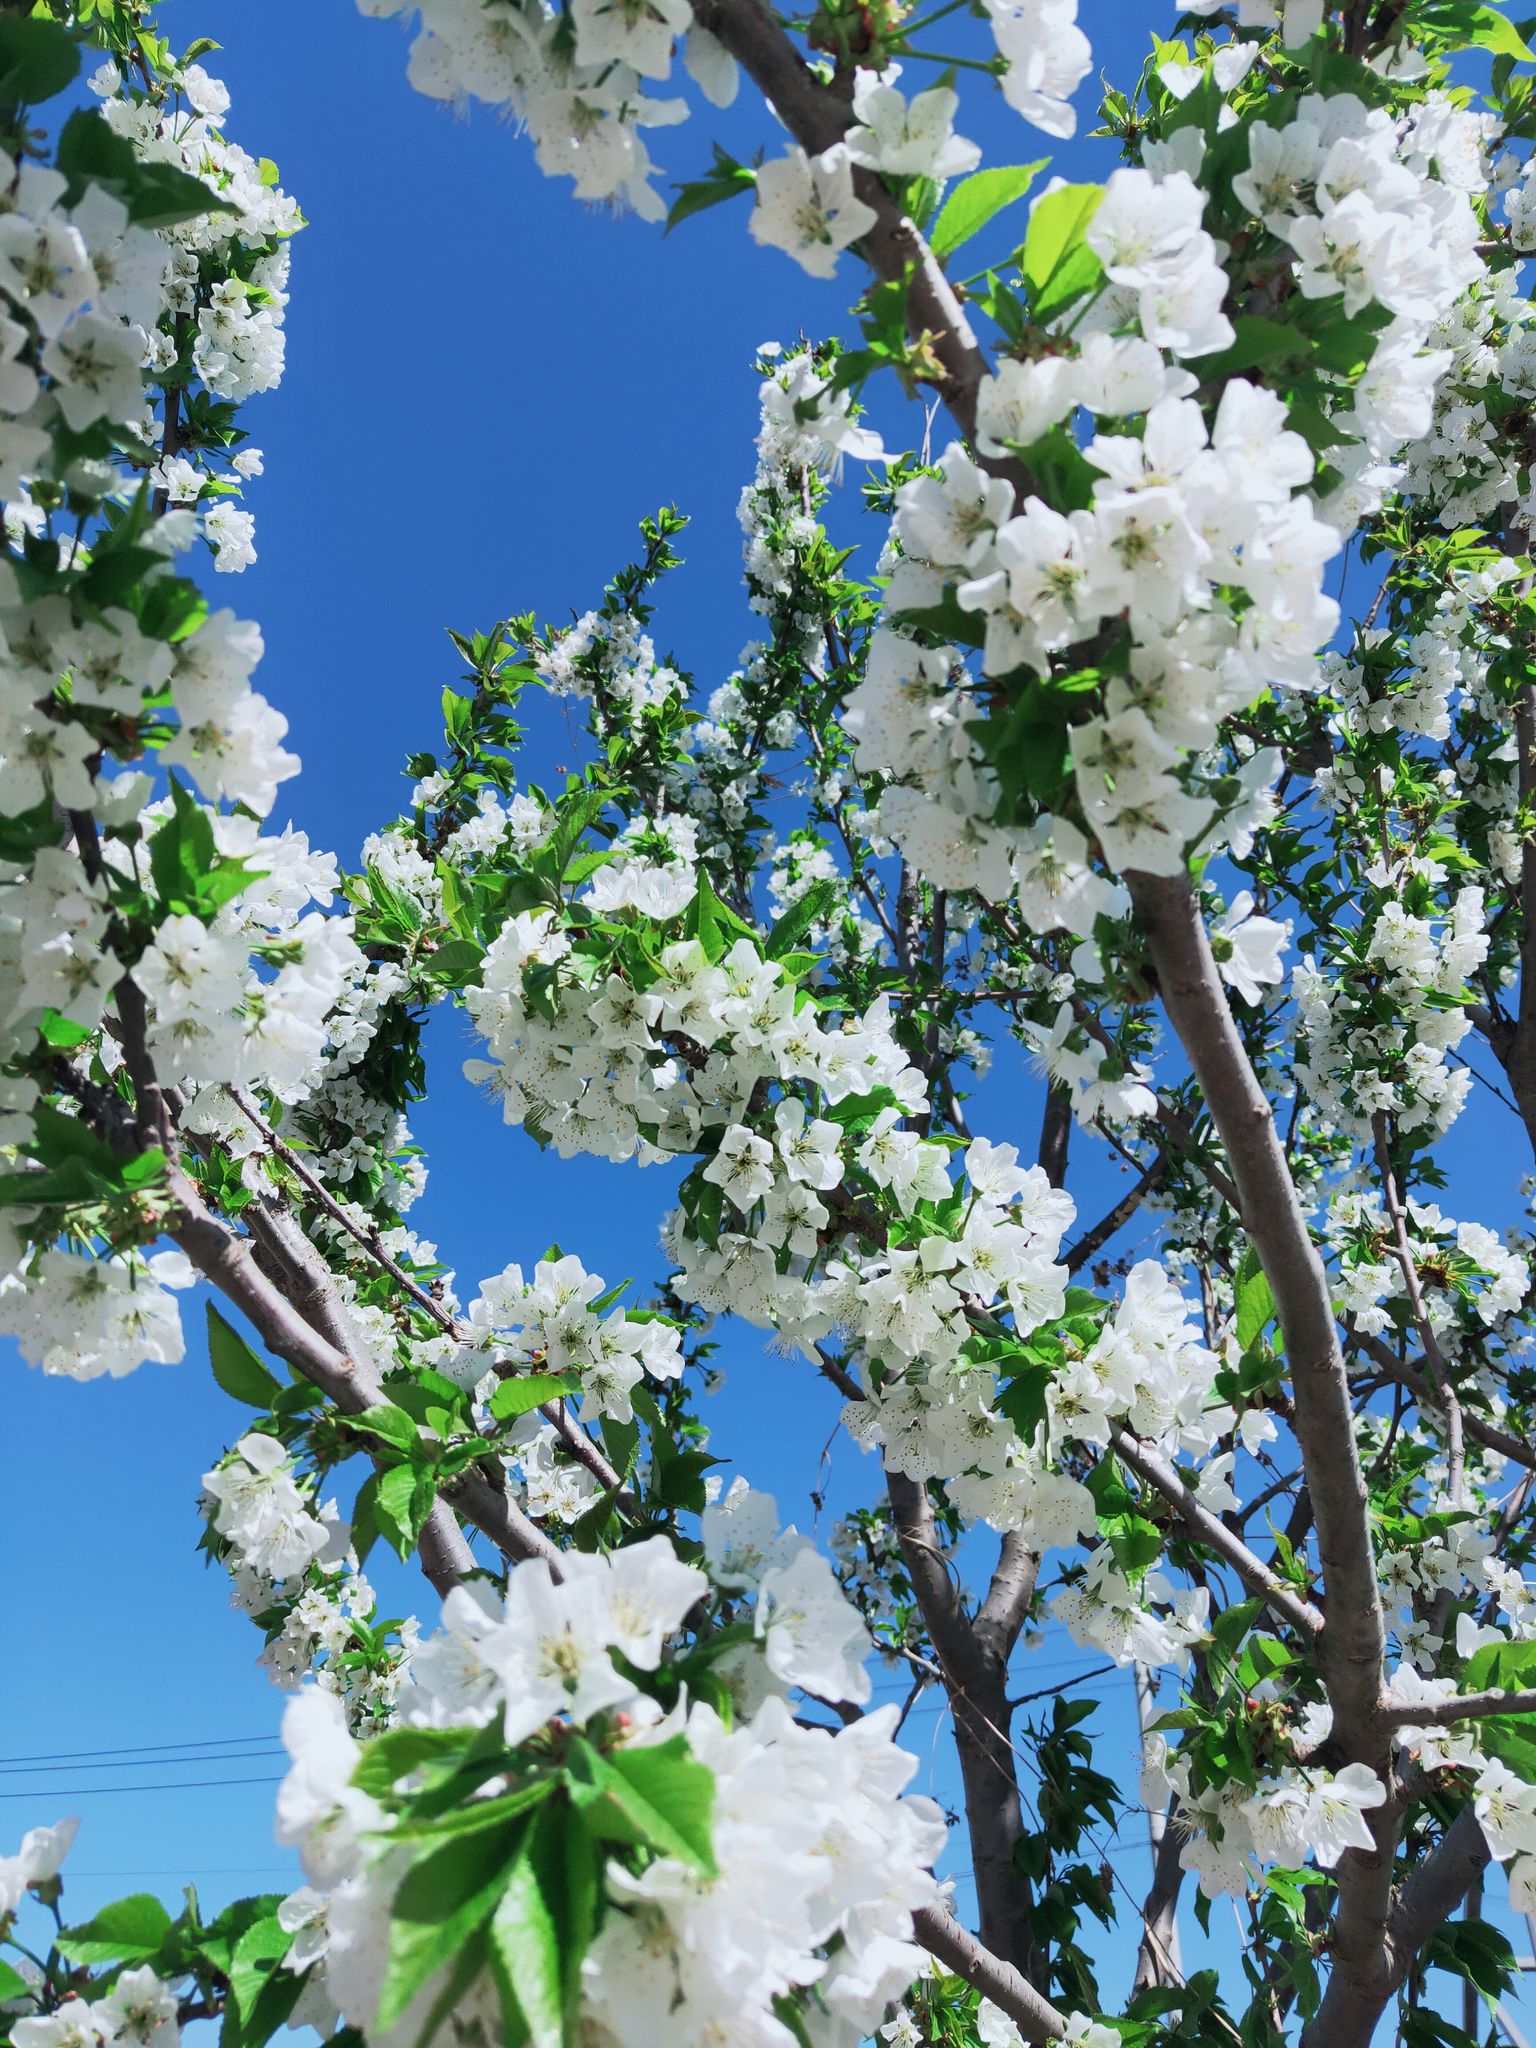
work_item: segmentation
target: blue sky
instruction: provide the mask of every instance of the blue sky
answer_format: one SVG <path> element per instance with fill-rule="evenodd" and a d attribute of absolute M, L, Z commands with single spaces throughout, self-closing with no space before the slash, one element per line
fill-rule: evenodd
<path fill-rule="evenodd" d="M 752 464 L 755 350 L 766 338 L 848 331 L 857 272 L 823 285 L 749 240 L 744 202 L 703 215 L 674 234 L 577 207 L 565 182 L 542 179 L 527 148 L 482 108 L 463 121 L 409 91 L 399 25 L 362 21 L 344 0 L 171 0 L 162 22 L 178 43 L 210 31 L 225 47 L 205 61 L 234 92 L 230 134 L 276 163 L 312 221 L 296 245 L 285 383 L 246 412 L 267 472 L 250 490 L 260 561 L 241 578 L 209 578 L 212 598 L 260 621 L 268 648 L 258 683 L 287 715 L 306 770 L 278 807 L 351 865 L 362 838 L 404 800 L 404 756 L 437 737 L 439 692 L 457 673 L 445 626 L 473 629 L 527 607 L 554 621 L 586 608 L 630 550 L 637 519 L 667 500 L 694 515 L 654 633 L 708 689 L 728 674 L 756 623 L 743 602 L 735 502 Z M 85 1814 L 71 1907 L 194 1878 L 208 1901 L 288 1883 L 293 1864 L 270 1844 L 271 1783 L 279 1766 L 261 1739 L 228 1766 L 18 1769 L 15 1757 L 274 1735 L 282 1700 L 254 1667 L 255 1632 L 228 1608 L 224 1580 L 195 1557 L 197 1477 L 240 1429 L 240 1413 L 211 1383 L 196 1335 L 186 1364 L 83 1387 L 11 1367 L 0 1381 L 0 1421 L 10 1453 L 0 1519 L 11 1680 L 0 1703 L 0 1853 L 21 1828 L 67 1810 Z M 453 1019 L 433 1033 L 440 1091 L 413 1119 L 434 1176 L 412 1220 L 437 1240 L 464 1287 L 556 1239 L 610 1279 L 651 1277 L 666 1181 L 594 1162 L 558 1163 L 490 1121 L 456 1075 L 467 1037 Z M 806 1527 L 837 1402 L 804 1367 L 769 1358 L 749 1331 L 727 1341 L 730 1383 L 715 1417 L 724 1455 L 752 1446 L 748 1475 Z M 654 152 L 678 179 L 703 170 L 712 134 L 738 152 L 778 144 L 761 106 L 655 133 Z M 1039 1090 L 1006 1064 L 984 1095 L 977 1126 L 1033 1151 Z M 1048 149 L 994 94 L 963 123 L 993 164 L 1034 159 Z M 1085 0 L 1082 20 L 1119 83 L 1141 55 L 1123 0 Z M 1135 1743 L 1126 1678 L 1098 1724 L 1100 1767 L 1129 1776 Z M 951 1787 L 938 1711 L 924 1702 L 908 1726 L 928 1783 Z M 876 1470 L 845 1446 L 833 1454 L 832 1506 L 872 1494 Z M 1048 1684 L 1089 1662 L 1060 1638 L 1026 1663 L 1020 1689 Z M 576 758 L 557 714 L 535 721 L 534 774 Z M 1052 167 L 1070 177 L 1109 168 L 1100 143 L 1058 148 Z M 1486 1174 L 1492 1125 L 1469 1115 L 1456 1150 Z M 1097 1146 L 1082 1202 L 1089 1222 L 1117 1185 Z M 1113 1861 L 1134 1890 L 1146 1867 L 1134 1826 Z M 201 1780 L 207 1789 L 81 1794 L 81 1788 Z M 834 517 L 846 539 L 859 537 L 852 489 Z M 1522 1159 L 1493 1154 L 1510 1200 Z M 403 1571 L 388 1589 L 428 1613 Z M 1170 25 L 1173 9 L 1133 12 Z"/>

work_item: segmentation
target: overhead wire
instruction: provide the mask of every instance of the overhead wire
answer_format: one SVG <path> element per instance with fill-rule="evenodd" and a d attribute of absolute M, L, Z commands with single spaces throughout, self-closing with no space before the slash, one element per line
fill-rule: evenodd
<path fill-rule="evenodd" d="M 77 1761 L 66 1763 L 0 1765 L 0 1775 L 47 1775 L 85 1771 L 115 1771 L 132 1768 L 162 1768 L 180 1765 L 208 1763 L 217 1765 L 235 1762 L 281 1760 L 286 1752 L 276 1747 L 243 1753 L 202 1756 L 119 1758 L 98 1762 Z"/>
<path fill-rule="evenodd" d="M 67 1800 L 123 1793 L 167 1792 L 188 1789 L 216 1789 L 227 1786 L 248 1785 L 273 1785 L 282 1781 L 280 1775 L 267 1777 L 180 1781 L 167 1783 L 77 1787 L 61 1789 L 53 1787 L 33 1788 L 0 1792 L 0 1800 Z"/>
<path fill-rule="evenodd" d="M 0 1767 L 59 1762 L 69 1762 L 92 1757 L 122 1757 L 165 1753 L 169 1751 L 230 1748 L 258 1742 L 269 1743 L 273 1739 L 271 1731 L 267 1731 L 247 1737 L 197 1739 L 174 1743 L 133 1745 L 114 1749 L 89 1749 L 70 1752 L 38 1753 L 26 1756 L 0 1757 Z"/>

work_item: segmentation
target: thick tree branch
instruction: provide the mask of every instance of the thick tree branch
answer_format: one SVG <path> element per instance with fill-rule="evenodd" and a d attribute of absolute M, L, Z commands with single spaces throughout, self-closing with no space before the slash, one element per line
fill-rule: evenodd
<path fill-rule="evenodd" d="M 1316 1642 L 1319 1665 L 1334 1716 L 1334 1737 L 1347 1760 L 1363 1762 L 1386 1780 L 1390 1760 L 1387 1734 L 1379 1722 L 1385 1630 L 1371 1538 L 1367 1487 L 1358 1456 L 1350 1391 L 1325 1269 L 1308 1229 L 1267 1099 L 1252 1069 L 1228 1006 L 1196 897 L 1187 876 L 1167 877 L 1131 872 L 1125 877 L 1156 970 L 1165 1009 L 1188 1058 L 1227 1153 L 1243 1221 L 1273 1292 L 1293 1393 L 1293 1427 L 1302 1456 L 1322 1573 L 1325 1620 Z M 1328 2005 L 1377 1996 L 1390 1973 L 1386 1936 L 1398 1815 L 1378 1808 L 1372 1818 L 1373 1850 L 1347 1852 L 1338 1866 L 1338 1902 L 1329 1993 L 1308 2037 L 1311 2048 L 1341 2048 L 1367 2036 L 1335 2031 Z"/>
<path fill-rule="evenodd" d="M 1416 1955 L 1454 1913 L 1489 1862 L 1487 1842 L 1470 1802 L 1456 1817 L 1433 1850 L 1404 1883 L 1383 1924 L 1383 1967 L 1377 1979 L 1369 1985 L 1338 1969 L 1332 1972 L 1322 2006 L 1301 2037 L 1300 2048 L 1365 2048 L 1389 2000 L 1407 1978 Z"/>
<path fill-rule="evenodd" d="M 990 1951 L 940 1908 L 928 1907 L 914 1914 L 914 1933 L 918 1941 L 949 1970 L 1006 2012 L 1029 2043 L 1044 2044 L 1064 2039 L 1066 2031 L 1065 2016 L 1046 1999 L 1012 1966 Z"/>
<path fill-rule="evenodd" d="M 1180 1860 L 1182 1844 L 1174 1806 L 1164 1820 L 1164 1827 L 1156 1845 L 1152 1883 L 1142 1907 L 1142 1927 L 1133 1986 L 1136 1991 L 1173 1982 L 1169 1966 L 1177 1936 L 1177 1903 L 1185 1873 Z"/>
<path fill-rule="evenodd" d="M 1401 1982 L 1418 1951 L 1452 1915 L 1490 1860 L 1487 1841 L 1471 1803 L 1461 1810 L 1434 1849 L 1405 1880 L 1389 1919 L 1389 1939 L 1395 1960 L 1397 1981 Z"/>
<path fill-rule="evenodd" d="M 1030 1890 L 1013 1863 L 1013 1846 L 1023 1833 L 1023 1815 L 1009 1730 L 1011 1714 L 1007 1696 L 1008 1653 L 1018 1628 L 1008 1629 L 1025 1576 L 1032 1597 L 1035 1558 L 1025 1567 L 1019 1549 L 1005 1552 L 1008 1568 L 996 1602 L 1000 1614 L 983 1629 L 966 1612 L 961 1589 L 941 1551 L 926 1488 L 901 1474 L 889 1472 L 887 1482 L 897 1536 L 951 1704 L 983 1944 L 1000 1960 L 1032 1979 L 1041 1975 L 1041 1961 L 1032 1923 Z"/>
<path fill-rule="evenodd" d="M 1040 1561 L 1039 1553 L 1031 1548 L 1019 1532 L 1010 1530 L 1002 1539 L 998 1562 L 976 1618 L 976 1631 L 994 1645 L 1006 1659 L 1013 1649 L 1033 1601 Z"/>
<path fill-rule="evenodd" d="M 1051 1084 L 1047 1089 L 1037 1152 L 1037 1163 L 1045 1172 L 1052 1186 L 1059 1188 L 1065 1185 L 1069 1146 L 1073 1120 L 1070 1089 Z"/>
<path fill-rule="evenodd" d="M 438 1500 L 433 1506 L 418 1538 L 418 1555 L 423 1571 L 439 1596 L 444 1597 L 476 1570 L 475 1559 L 455 1516 L 445 1502 Z"/>
<path fill-rule="evenodd" d="M 1348 1381 L 1324 1267 L 1311 1237 L 1277 1136 L 1269 1103 L 1253 1072 L 1226 1001 L 1199 908 L 1187 878 L 1130 874 L 1132 900 L 1147 936 L 1166 1010 L 1199 1082 L 1230 1162 L 1244 1223 L 1274 1294 L 1294 1395 L 1294 1421 L 1315 1518 L 1327 1609 L 1318 1654 L 1334 1711 L 1336 1737 L 1348 1753 L 1375 1752 L 1375 1711 L 1381 1688 L 1385 1631 L 1371 1543 L 1366 1488 L 1357 1453 Z"/>

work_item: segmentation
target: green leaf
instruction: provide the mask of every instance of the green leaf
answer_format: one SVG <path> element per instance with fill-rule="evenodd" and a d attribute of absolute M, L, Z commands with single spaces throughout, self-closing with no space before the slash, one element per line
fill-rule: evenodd
<path fill-rule="evenodd" d="M 147 229 L 161 230 L 215 211 L 234 211 L 232 204 L 220 198 L 202 179 L 170 164 L 138 162 L 128 200 L 131 222 Z"/>
<path fill-rule="evenodd" d="M 568 1813 L 559 1831 L 563 1866 L 563 1935 L 562 1958 L 566 2010 L 573 2013 L 579 2006 L 582 1962 L 597 1925 L 603 1890 L 603 1866 L 590 1836 L 584 1828 L 571 1825 Z"/>
<path fill-rule="evenodd" d="M 91 1040 L 95 1035 L 93 1029 L 77 1023 L 58 1011 L 50 1008 L 45 1013 L 39 1027 L 39 1034 L 47 1044 L 61 1050 L 71 1050 Z"/>
<path fill-rule="evenodd" d="M 717 894 L 706 875 L 700 874 L 696 894 L 688 907 L 685 928 L 690 936 L 696 937 L 711 962 L 718 960 L 740 938 L 753 936 L 751 929 Z"/>
<path fill-rule="evenodd" d="M 1118 1516 L 1101 1520 L 1100 1526 L 1109 1543 L 1117 1564 L 1128 1579 L 1136 1580 L 1154 1564 L 1162 1551 L 1162 1534 L 1156 1525 L 1139 1516 Z"/>
<path fill-rule="evenodd" d="M 1148 1732 L 1164 1732 L 1185 1731 L 1207 1726 L 1207 1717 L 1196 1708 L 1179 1708 L 1161 1714 L 1148 1725 Z"/>
<path fill-rule="evenodd" d="M 71 1116 L 47 1102 L 39 1102 L 31 1112 L 32 1136 L 21 1140 L 21 1149 L 47 1169 L 41 1173 L 21 1173 L 0 1179 L 0 1204 L 44 1205 L 115 1200 L 144 1191 L 162 1176 L 165 1161 L 158 1149 L 122 1159 L 79 1118 Z"/>
<path fill-rule="evenodd" d="M 398 1780 L 426 1765 L 463 1750 L 469 1738 L 463 1728 L 424 1728 L 407 1727 L 389 1730 L 368 1742 L 355 1767 L 351 1783 L 376 1799 L 388 1795 Z"/>
<path fill-rule="evenodd" d="M 125 183 L 132 178 L 138 160 L 129 141 L 115 133 L 101 113 L 96 108 L 81 108 L 72 113 L 61 129 L 56 148 L 56 168 L 73 184 L 83 186 L 86 182 Z"/>
<path fill-rule="evenodd" d="M 149 1894 L 136 1894 L 111 1903 L 82 1925 L 59 1932 L 55 1945 L 72 1961 L 88 1964 L 122 1961 L 136 1964 L 158 1953 L 172 1925 L 171 1917 L 159 1899 Z"/>
<path fill-rule="evenodd" d="M 303 1975 L 280 1971 L 278 1967 L 294 1940 L 273 1915 L 258 1921 L 243 1933 L 236 1944 L 229 1973 L 230 1996 L 239 2039 L 253 2043 L 266 2041 L 291 2010 L 302 1987 Z M 231 2047 L 221 2035 L 221 2048 Z"/>
<path fill-rule="evenodd" d="M 26 1981 L 12 1965 L 0 1958 L 0 2002 L 8 2002 L 13 1999 L 30 1996 L 30 1988 Z"/>
<path fill-rule="evenodd" d="M 1490 2002 L 1509 1991 L 1517 1972 L 1514 1953 L 1506 1936 L 1481 1917 L 1448 1922 L 1440 1927 L 1425 1950 L 1424 1965 L 1446 1969 L 1466 1979 Z"/>
<path fill-rule="evenodd" d="M 1216 1617 L 1210 1626 L 1213 1639 L 1231 1656 L 1265 1608 L 1264 1599 L 1255 1596 L 1233 1605 Z"/>
<path fill-rule="evenodd" d="M 1050 1373 L 1044 1365 L 1022 1360 L 1012 1368 L 998 1396 L 997 1407 L 1013 1425 L 1026 1446 L 1032 1444 L 1040 1427 L 1046 1419 Z"/>
<path fill-rule="evenodd" d="M 1097 185 L 1065 185 L 1043 195 L 1033 207 L 1022 253 L 1022 271 L 1030 292 L 1032 309 L 1037 319 L 1047 319 L 1084 292 L 1096 287 L 1103 274 L 1100 261 L 1084 240 L 1085 232 L 1103 198 L 1103 188 Z"/>
<path fill-rule="evenodd" d="M 1250 1690 L 1258 1683 L 1266 1681 L 1278 1673 L 1291 1667 L 1298 1661 L 1297 1654 L 1278 1639 L 1266 1633 L 1256 1633 L 1249 1638 L 1244 1648 L 1242 1667 L 1244 1682 Z"/>
<path fill-rule="evenodd" d="M 238 1402 L 260 1410 L 269 1409 L 282 1390 L 280 1383 L 265 1367 L 251 1346 L 225 1319 L 210 1300 L 206 1307 L 208 1345 L 213 1376 L 220 1388 Z"/>
<path fill-rule="evenodd" d="M 352 1546 L 360 1565 L 364 1564 L 382 1532 L 377 1510 L 379 1471 L 373 1471 L 362 1481 L 355 1498 L 351 1519 Z"/>
<path fill-rule="evenodd" d="M 1536 1741 L 1533 1737 L 1533 1717 L 1529 1714 L 1518 1717 L 1490 1716 L 1482 1719 L 1478 1725 L 1480 1743 L 1483 1750 L 1499 1759 L 1528 1785 L 1536 1786 Z"/>
<path fill-rule="evenodd" d="M 599 1425 L 604 1452 L 622 1480 L 627 1480 L 634 1469 L 640 1445 L 640 1429 L 636 1421 L 623 1422 L 611 1416 L 605 1416 Z"/>
<path fill-rule="evenodd" d="M 456 985 L 464 984 L 478 977 L 482 969 L 486 950 L 472 939 L 455 938 L 438 947 L 426 963 L 434 978 Z"/>
<path fill-rule="evenodd" d="M 580 1392 L 580 1375 L 534 1372 L 502 1381 L 493 1394 L 488 1408 L 493 1420 L 506 1421 L 520 1417 L 547 1403 Z"/>
<path fill-rule="evenodd" d="M 595 823 L 609 803 L 611 792 L 594 783 L 579 787 L 560 803 L 557 822 L 541 855 L 549 859 L 556 877 L 563 877 L 584 834 Z"/>
<path fill-rule="evenodd" d="M 401 1408 L 392 1404 L 373 1405 L 357 1415 L 346 1418 L 349 1427 L 377 1437 L 408 1454 L 415 1453 L 420 1443 L 417 1425 Z"/>
<path fill-rule="evenodd" d="M 400 1557 L 408 1557 L 414 1548 L 436 1498 L 436 1484 L 431 1472 L 409 1463 L 403 1463 L 378 1473 L 372 1512 L 379 1528 Z"/>
<path fill-rule="evenodd" d="M 1123 1480 L 1117 1460 L 1112 1452 L 1106 1451 L 1083 1481 L 1093 1498 L 1099 1517 L 1128 1516 L 1136 1511 L 1136 1497 Z"/>
<path fill-rule="evenodd" d="M 952 189 L 929 235 L 930 245 L 937 256 L 945 257 L 965 243 L 1005 208 L 1026 194 L 1047 159 L 1029 165 L 996 167 L 978 171 Z"/>
<path fill-rule="evenodd" d="M 422 1819 L 398 1823 L 390 1839 L 441 1838 L 450 1835 L 460 1835 L 502 1825 L 542 1804 L 555 1790 L 554 1778 L 533 1779 L 514 1791 L 492 1799 L 474 1798 Z"/>
<path fill-rule="evenodd" d="M 500 1898 L 510 1864 L 518 1853 L 525 1824 L 517 1821 L 491 1833 L 455 1837 L 416 1860 L 397 1889 L 391 1907 L 388 1960 L 376 2023 L 381 2033 L 397 2024 L 422 1986 L 489 1920 Z"/>
<path fill-rule="evenodd" d="M 1304 363 L 1315 353 L 1315 344 L 1309 336 L 1294 326 L 1257 315 L 1241 314 L 1234 321 L 1234 342 L 1226 351 L 1201 359 L 1202 374 L 1215 383 L 1252 368 L 1274 369 Z"/>
<path fill-rule="evenodd" d="M 79 49 L 73 37 L 61 26 L 43 19 L 0 19 L 0 105 L 36 105 L 65 90 L 79 71 Z"/>
<path fill-rule="evenodd" d="M 1415 43 L 1422 42 L 1430 50 L 1441 51 L 1475 47 L 1519 61 L 1532 61 L 1536 55 L 1513 22 L 1497 7 L 1468 0 L 1421 0 L 1408 10 L 1407 26 Z"/>
<path fill-rule="evenodd" d="M 845 886 L 837 880 L 826 878 L 814 882 L 785 912 L 772 928 L 766 941 L 765 957 L 777 961 L 789 954 L 814 926 L 825 921 L 842 899 Z"/>
<path fill-rule="evenodd" d="M 605 1758 L 584 1742 L 573 1748 L 570 1764 L 574 1795 L 582 1806 L 589 1831 L 598 1838 L 646 1846 L 711 1874 L 715 1870 L 710 1831 L 714 1791 L 713 1773 L 691 1756 L 685 1736 L 678 1735 L 661 1744 L 617 1750 Z"/>
<path fill-rule="evenodd" d="M 1462 1681 L 1462 1691 L 1479 1691 L 1497 1688 L 1505 1690 L 1524 1690 L 1536 1686 L 1536 1641 L 1519 1642 L 1507 1641 L 1483 1646 L 1469 1659 Z"/>
<path fill-rule="evenodd" d="M 490 1950 L 504 2008 L 524 2021 L 532 2048 L 562 2048 L 568 2034 L 559 1908 L 560 1866 L 558 1854 L 559 1820 L 553 1844 L 548 1837 L 549 1808 L 524 1840 L 523 1852 L 512 1866 L 490 1926 Z M 515 2017 L 508 2034 L 515 2038 Z"/>
<path fill-rule="evenodd" d="M 714 148 L 714 163 L 705 178 L 680 185 L 677 198 L 669 209 L 664 232 L 669 232 L 684 220 L 744 193 L 756 190 L 756 171 L 734 160 L 716 144 Z"/>
<path fill-rule="evenodd" d="M 151 877 L 159 900 L 171 912 L 196 912 L 203 881 L 212 873 L 217 861 L 211 820 L 178 780 L 171 778 L 172 814 L 157 829 L 149 842 Z"/>
<path fill-rule="evenodd" d="M 1236 1302 L 1236 1331 L 1240 1348 L 1246 1352 L 1254 1347 L 1275 1315 L 1275 1303 L 1270 1284 L 1251 1245 L 1244 1253 L 1238 1269 L 1235 1286 Z"/>

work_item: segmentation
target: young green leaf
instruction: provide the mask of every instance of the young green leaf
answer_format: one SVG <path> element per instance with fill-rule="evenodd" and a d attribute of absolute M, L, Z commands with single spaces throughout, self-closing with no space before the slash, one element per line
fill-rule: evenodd
<path fill-rule="evenodd" d="M 251 1346 L 225 1319 L 210 1300 L 206 1307 L 208 1345 L 213 1377 L 223 1391 L 239 1403 L 266 1411 L 282 1391 L 281 1384 L 265 1367 Z"/>
<path fill-rule="evenodd" d="M 1022 254 L 1022 269 L 1036 320 L 1048 319 L 1078 296 L 1096 287 L 1102 277 L 1102 265 L 1083 237 L 1103 197 L 1103 188 L 1096 185 L 1065 185 L 1043 195 L 1032 208 Z"/>
<path fill-rule="evenodd" d="M 526 2025 L 531 2048 L 563 2048 L 568 2032 L 562 1935 L 559 1918 L 561 1876 L 559 1850 L 560 1819 L 550 1833 L 551 1808 L 545 1810 L 524 1838 L 523 1850 L 507 1874 L 506 1884 L 490 1924 L 490 1952 L 504 2007 Z"/>
<path fill-rule="evenodd" d="M 520 1417 L 545 1404 L 580 1392 L 579 1376 L 571 1374 L 564 1375 L 535 1371 L 502 1381 L 493 1394 L 488 1407 L 493 1420 L 506 1421 Z"/>
<path fill-rule="evenodd" d="M 61 1931 L 55 1939 L 60 1952 L 76 1963 L 87 1964 L 112 1962 L 139 1963 L 158 1953 L 172 1924 L 171 1917 L 159 1899 L 149 1894 L 135 1894 L 109 1904 L 86 1923 Z"/>
<path fill-rule="evenodd" d="M 1250 1247 L 1243 1255 L 1236 1278 L 1236 1331 L 1240 1347 L 1246 1352 L 1255 1346 L 1275 1314 L 1274 1296 L 1255 1251 Z"/>
<path fill-rule="evenodd" d="M 678 1735 L 661 1744 L 614 1751 L 605 1757 L 585 1744 L 572 1754 L 573 1792 L 583 1809 L 588 1828 L 596 1838 L 644 1845 L 709 1873 L 715 1869 L 710 1830 L 715 1780 L 708 1769 L 691 1756 L 685 1736 Z"/>
<path fill-rule="evenodd" d="M 1024 195 L 1048 160 L 1040 160 L 1030 165 L 993 167 L 981 170 L 963 180 L 950 192 L 928 237 L 935 255 L 945 257 L 964 244 L 1007 207 Z"/>
<path fill-rule="evenodd" d="M 423 1986 L 493 1914 L 522 1841 L 523 1823 L 516 1822 L 489 1833 L 454 1837 L 415 1860 L 396 1891 L 391 1908 L 388 1961 L 375 2025 L 383 2032 L 397 2024 Z"/>

